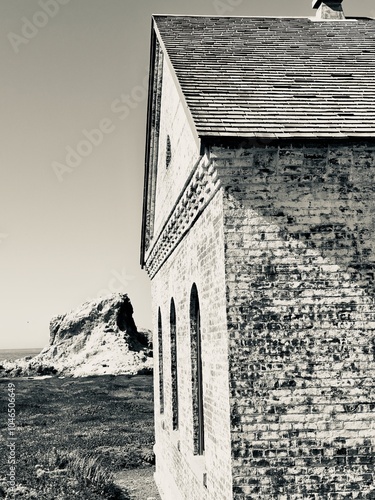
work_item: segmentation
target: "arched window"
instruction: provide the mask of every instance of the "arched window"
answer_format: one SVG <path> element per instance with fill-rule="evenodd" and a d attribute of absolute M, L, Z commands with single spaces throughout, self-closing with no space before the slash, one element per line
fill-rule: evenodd
<path fill-rule="evenodd" d="M 162 321 L 160 307 L 158 313 L 158 349 L 159 371 L 159 393 L 160 413 L 164 413 L 164 391 L 163 368 L 163 349 L 162 326 Z"/>
<path fill-rule="evenodd" d="M 171 301 L 170 314 L 170 335 L 171 357 L 171 375 L 172 397 L 172 424 L 173 430 L 177 430 L 178 428 L 178 369 L 177 365 L 178 361 L 177 354 L 177 346 L 176 323 L 176 312 L 173 297 Z"/>
<path fill-rule="evenodd" d="M 192 378 L 192 391 L 193 413 L 193 427 L 194 449 L 194 454 L 202 455 L 205 449 L 204 434 L 204 421 L 203 398 L 202 356 L 202 344 L 200 318 L 200 311 L 197 287 L 193 284 L 190 297 L 190 321 L 191 343 L 191 356 Z"/>
<path fill-rule="evenodd" d="M 171 143 L 170 137 L 168 134 L 166 144 L 166 168 L 168 168 L 170 164 L 172 158 Z"/>

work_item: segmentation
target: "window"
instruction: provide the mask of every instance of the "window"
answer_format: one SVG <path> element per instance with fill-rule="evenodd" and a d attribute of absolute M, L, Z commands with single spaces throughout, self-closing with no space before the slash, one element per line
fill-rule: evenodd
<path fill-rule="evenodd" d="M 170 335 L 171 357 L 171 375 L 172 397 L 172 424 L 173 430 L 178 430 L 178 369 L 177 365 L 178 361 L 177 356 L 177 347 L 176 324 L 176 312 L 173 297 L 171 301 L 170 314 Z"/>
<path fill-rule="evenodd" d="M 164 391 L 163 368 L 163 349 L 162 326 L 162 321 L 160 307 L 158 313 L 158 349 L 159 371 L 159 393 L 160 413 L 164 413 Z"/>
<path fill-rule="evenodd" d="M 170 137 L 168 134 L 167 138 L 166 147 L 166 168 L 168 168 L 170 164 L 172 157 L 171 148 L 171 144 Z"/>
<path fill-rule="evenodd" d="M 191 355 L 192 377 L 192 390 L 193 412 L 193 428 L 194 450 L 194 454 L 198 455 L 202 455 L 205 449 L 204 432 L 203 390 L 202 369 L 202 340 L 201 335 L 200 312 L 198 293 L 196 285 L 193 284 L 190 297 L 190 320 L 191 342 Z"/>

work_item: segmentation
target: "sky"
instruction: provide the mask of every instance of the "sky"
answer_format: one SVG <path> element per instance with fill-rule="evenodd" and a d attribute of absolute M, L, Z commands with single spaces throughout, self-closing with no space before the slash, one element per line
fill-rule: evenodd
<path fill-rule="evenodd" d="M 117 291 L 129 294 L 137 327 L 151 328 L 150 280 L 139 265 L 140 231 L 141 227 L 150 31 L 152 14 L 314 16 L 310 0 L 128 0 L 0 0 L 0 108 L 1 112 L 0 185 L 0 349 L 43 347 L 49 342 L 49 319 L 77 307 L 86 300 Z M 344 0 L 345 15 L 375 17 L 375 0 Z"/>

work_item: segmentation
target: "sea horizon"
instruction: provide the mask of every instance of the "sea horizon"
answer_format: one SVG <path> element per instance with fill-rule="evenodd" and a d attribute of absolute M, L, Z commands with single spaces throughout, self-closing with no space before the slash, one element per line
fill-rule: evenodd
<path fill-rule="evenodd" d="M 33 357 L 40 353 L 43 348 L 41 347 L 39 348 L 28 348 L 6 349 L 0 349 L 0 362 L 7 360 L 9 361 L 18 359 L 22 358 L 26 356 L 31 356 Z"/>

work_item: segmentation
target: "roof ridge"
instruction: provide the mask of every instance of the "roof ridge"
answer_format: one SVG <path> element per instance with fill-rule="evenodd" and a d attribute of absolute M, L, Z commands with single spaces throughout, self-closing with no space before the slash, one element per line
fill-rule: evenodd
<path fill-rule="evenodd" d="M 262 18 L 279 19 L 277 18 L 286 19 L 308 19 L 310 16 L 275 16 L 263 15 L 255 16 L 233 15 L 229 15 L 209 14 L 205 15 L 201 14 L 191 14 L 193 15 L 185 14 L 152 14 L 152 17 L 163 17 L 196 18 L 245 18 L 243 19 L 252 18 Z"/>
<path fill-rule="evenodd" d="M 152 18 L 171 17 L 180 18 L 205 18 L 209 19 L 216 18 L 225 18 L 230 19 L 234 18 L 245 19 L 297 19 L 316 20 L 322 22 L 322 19 L 316 19 L 316 16 L 286 16 L 254 15 L 250 16 L 238 15 L 227 15 L 209 14 L 205 15 L 201 14 L 191 14 L 193 15 L 185 14 L 152 14 Z M 374 20 L 375 17 L 361 16 L 346 16 L 345 20 L 361 19 L 368 20 Z"/>

